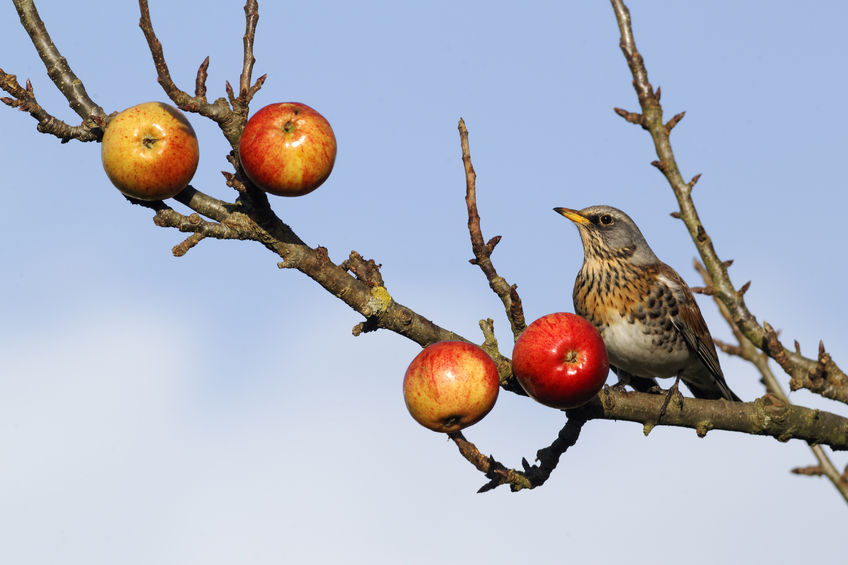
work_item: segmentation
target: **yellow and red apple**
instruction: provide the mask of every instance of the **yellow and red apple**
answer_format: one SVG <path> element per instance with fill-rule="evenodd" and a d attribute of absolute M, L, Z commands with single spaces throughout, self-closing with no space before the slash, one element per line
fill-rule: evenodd
<path fill-rule="evenodd" d="M 319 187 L 329 176 L 333 168 L 337 149 L 335 135 L 328 121 L 319 113 L 307 105 L 293 102 L 271 104 L 261 109 L 250 118 L 245 127 L 239 145 L 239 156 L 242 168 L 249 179 L 262 190 L 278 196 L 299 196 L 307 194 Z"/>
<path fill-rule="evenodd" d="M 178 109 L 160 102 L 148 102 L 126 109 L 115 116 L 107 125 L 102 141 L 101 156 L 104 169 L 111 182 L 125 195 L 136 199 L 150 201 L 171 198 L 184 189 L 195 173 L 199 158 L 199 149 L 196 135 L 190 123 Z"/>
<path fill-rule="evenodd" d="M 414 419 L 423 426 L 436 432 L 456 432 L 480 421 L 493 407 L 499 394 L 499 378 L 496 365 L 486 352 L 476 345 L 458 341 L 442 341 L 424 348 L 413 360 L 406 371 L 403 382 L 403 393 L 407 408 Z"/>

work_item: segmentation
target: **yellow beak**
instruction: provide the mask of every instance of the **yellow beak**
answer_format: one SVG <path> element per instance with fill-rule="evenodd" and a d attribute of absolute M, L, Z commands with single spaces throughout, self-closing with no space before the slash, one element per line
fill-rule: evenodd
<path fill-rule="evenodd" d="M 558 207 L 553 209 L 554 211 L 558 213 L 577 224 L 588 225 L 591 223 L 590 220 L 583 216 L 577 211 L 572 209 L 562 207 Z"/>

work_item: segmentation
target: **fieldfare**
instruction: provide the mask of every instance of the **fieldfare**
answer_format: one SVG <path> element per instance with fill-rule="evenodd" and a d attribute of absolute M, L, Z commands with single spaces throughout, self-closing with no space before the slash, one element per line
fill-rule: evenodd
<path fill-rule="evenodd" d="M 713 341 L 692 292 L 677 272 L 656 257 L 633 220 L 623 212 L 610 206 L 592 206 L 578 211 L 567 208 L 553 209 L 577 225 L 584 249 L 584 261 L 575 281 L 573 296 L 575 312 L 588 320 L 599 330 L 607 348 L 610 364 L 622 383 L 627 383 L 639 390 L 645 390 L 659 378 L 679 377 L 697 398 L 740 400 L 729 388 L 722 373 Z"/>

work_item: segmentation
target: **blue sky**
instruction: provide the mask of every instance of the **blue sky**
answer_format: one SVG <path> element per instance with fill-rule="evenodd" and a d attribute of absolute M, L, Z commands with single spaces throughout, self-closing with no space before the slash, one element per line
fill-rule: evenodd
<path fill-rule="evenodd" d="M 657 429 L 646 439 L 637 424 L 592 421 L 546 485 L 532 492 L 474 494 L 484 480 L 443 436 L 424 430 L 407 415 L 400 381 L 418 346 L 388 332 L 351 337 L 360 317 L 298 272 L 281 271 L 265 248 L 245 242 L 205 241 L 178 260 L 169 253 L 182 235 L 153 226 L 150 211 L 128 205 L 102 172 L 97 144 L 68 143 L 36 133 L 30 116 L 1 107 L 4 215 L 0 228 L 0 319 L 0 561 L 20 565 L 49 563 L 126 564 L 517 562 L 589 559 L 597 563 L 656 561 L 660 552 L 684 556 L 688 563 L 833 561 L 844 553 L 844 504 L 826 480 L 791 476 L 788 469 L 815 461 L 805 444 L 714 432 L 702 441 L 686 430 Z M 468 122 L 485 235 L 504 236 L 494 256 L 500 274 L 519 285 L 528 319 L 571 308 L 570 292 L 583 255 L 576 229 L 550 209 L 605 203 L 624 209 L 637 221 L 655 252 L 694 285 L 700 284 L 690 264 L 696 253 L 681 223 L 669 217 L 675 198 L 650 162 L 654 157 L 648 134 L 613 115 L 612 107 L 637 108 L 611 7 L 605 2 L 424 2 L 262 2 L 256 46 L 256 74 L 270 75 L 252 107 L 293 99 L 314 106 L 332 122 L 340 145 L 335 171 L 324 187 L 300 199 L 273 199 L 273 208 L 307 243 L 324 245 L 338 262 L 353 249 L 378 262 L 394 299 L 471 339 L 479 339 L 478 319 L 493 317 L 502 344 L 509 344 L 508 325 L 481 272 L 470 264 L 457 119 Z M 846 121 L 842 26 L 848 7 L 840 2 L 720 3 L 631 2 L 636 38 L 668 114 L 688 111 L 672 138 L 684 176 L 703 175 L 694 193 L 703 220 L 737 285 L 754 280 L 746 298 L 750 308 L 812 354 L 821 338 L 839 363 L 848 358 L 843 300 Z M 48 29 L 93 98 L 109 112 L 165 97 L 157 83 L 133 2 L 40 3 Z M 152 16 L 176 83 L 190 90 L 198 63 L 210 55 L 209 97 L 222 96 L 224 80 L 239 80 L 243 18 L 242 3 L 151 2 Z M 554 439 L 563 422 L 561 413 L 504 393 L 492 413 L 466 433 L 481 449 L 514 467 Z M 0 68 L 32 81 L 39 100 L 53 113 L 76 124 L 7 3 L 0 8 Z M 221 178 L 227 146 L 214 125 L 193 114 L 202 149 L 194 186 L 219 198 L 234 198 Z M 763 392 L 753 368 L 721 355 L 728 382 L 746 400 Z M 712 303 L 699 297 L 714 337 L 732 339 Z M 799 391 L 793 400 L 845 414 L 844 408 Z"/>

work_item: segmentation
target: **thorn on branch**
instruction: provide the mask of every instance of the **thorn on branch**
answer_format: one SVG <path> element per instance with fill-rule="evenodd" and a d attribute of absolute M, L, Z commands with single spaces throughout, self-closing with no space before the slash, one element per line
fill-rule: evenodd
<path fill-rule="evenodd" d="M 703 174 L 699 173 L 694 176 L 693 177 L 688 184 L 690 191 L 692 190 L 699 180 Z"/>
<path fill-rule="evenodd" d="M 200 98 L 205 98 L 207 90 L 206 83 L 208 76 L 208 69 L 210 61 L 209 55 L 207 56 L 198 68 L 195 86 L 195 95 Z"/>
<path fill-rule="evenodd" d="M 229 81 L 225 81 L 225 90 L 229 101 L 231 106 L 235 110 L 236 102 L 236 97 L 233 89 Z"/>
<path fill-rule="evenodd" d="M 496 235 L 489 240 L 486 244 L 486 251 L 490 256 L 496 246 L 500 241 L 502 237 L 501 235 Z"/>
<path fill-rule="evenodd" d="M 670 215 L 671 217 L 677 219 L 682 219 L 680 212 L 674 211 L 670 213 Z"/>
<path fill-rule="evenodd" d="M 722 263 L 725 269 L 728 269 L 734 262 L 733 258 L 728 260 L 722 262 Z"/>
<path fill-rule="evenodd" d="M 267 78 L 267 74 L 262 74 L 255 82 L 247 91 L 243 98 L 243 104 L 246 108 L 247 106 L 254 96 L 262 87 Z"/>
<path fill-rule="evenodd" d="M 749 280 L 749 281 L 742 285 L 736 293 L 740 300 L 749 289 L 751 285 L 752 281 Z"/>
<path fill-rule="evenodd" d="M 221 171 L 222 175 L 225 177 L 227 186 L 233 188 L 240 193 L 246 193 L 247 189 L 244 183 L 234 174 L 227 171 Z"/>
<path fill-rule="evenodd" d="M 682 120 L 685 115 L 685 111 L 679 113 L 674 116 L 665 124 L 665 128 L 666 134 L 670 134 L 673 128 Z M 659 101 L 659 95 L 657 97 L 657 101 Z M 657 91 L 659 93 L 659 87 Z"/>
<path fill-rule="evenodd" d="M 658 85 L 655 92 L 655 100 L 658 104 L 660 102 L 661 98 L 661 87 L 662 86 Z"/>
<path fill-rule="evenodd" d="M 650 163 L 650 164 L 659 170 L 664 174 L 666 174 L 669 167 L 669 164 L 664 161 L 660 160 L 655 160 Z"/>
<path fill-rule="evenodd" d="M 792 474 L 808 476 L 824 476 L 824 471 L 820 466 L 816 465 L 815 466 L 797 467 L 790 470 Z"/>
<path fill-rule="evenodd" d="M 630 112 L 626 110 L 616 107 L 612 110 L 618 115 L 626 120 L 627 122 L 638 125 L 644 125 L 644 120 L 642 114 Z"/>
<path fill-rule="evenodd" d="M 691 291 L 696 294 L 700 294 L 710 296 L 714 295 L 715 291 L 713 287 L 709 286 L 703 287 L 690 287 Z"/>

